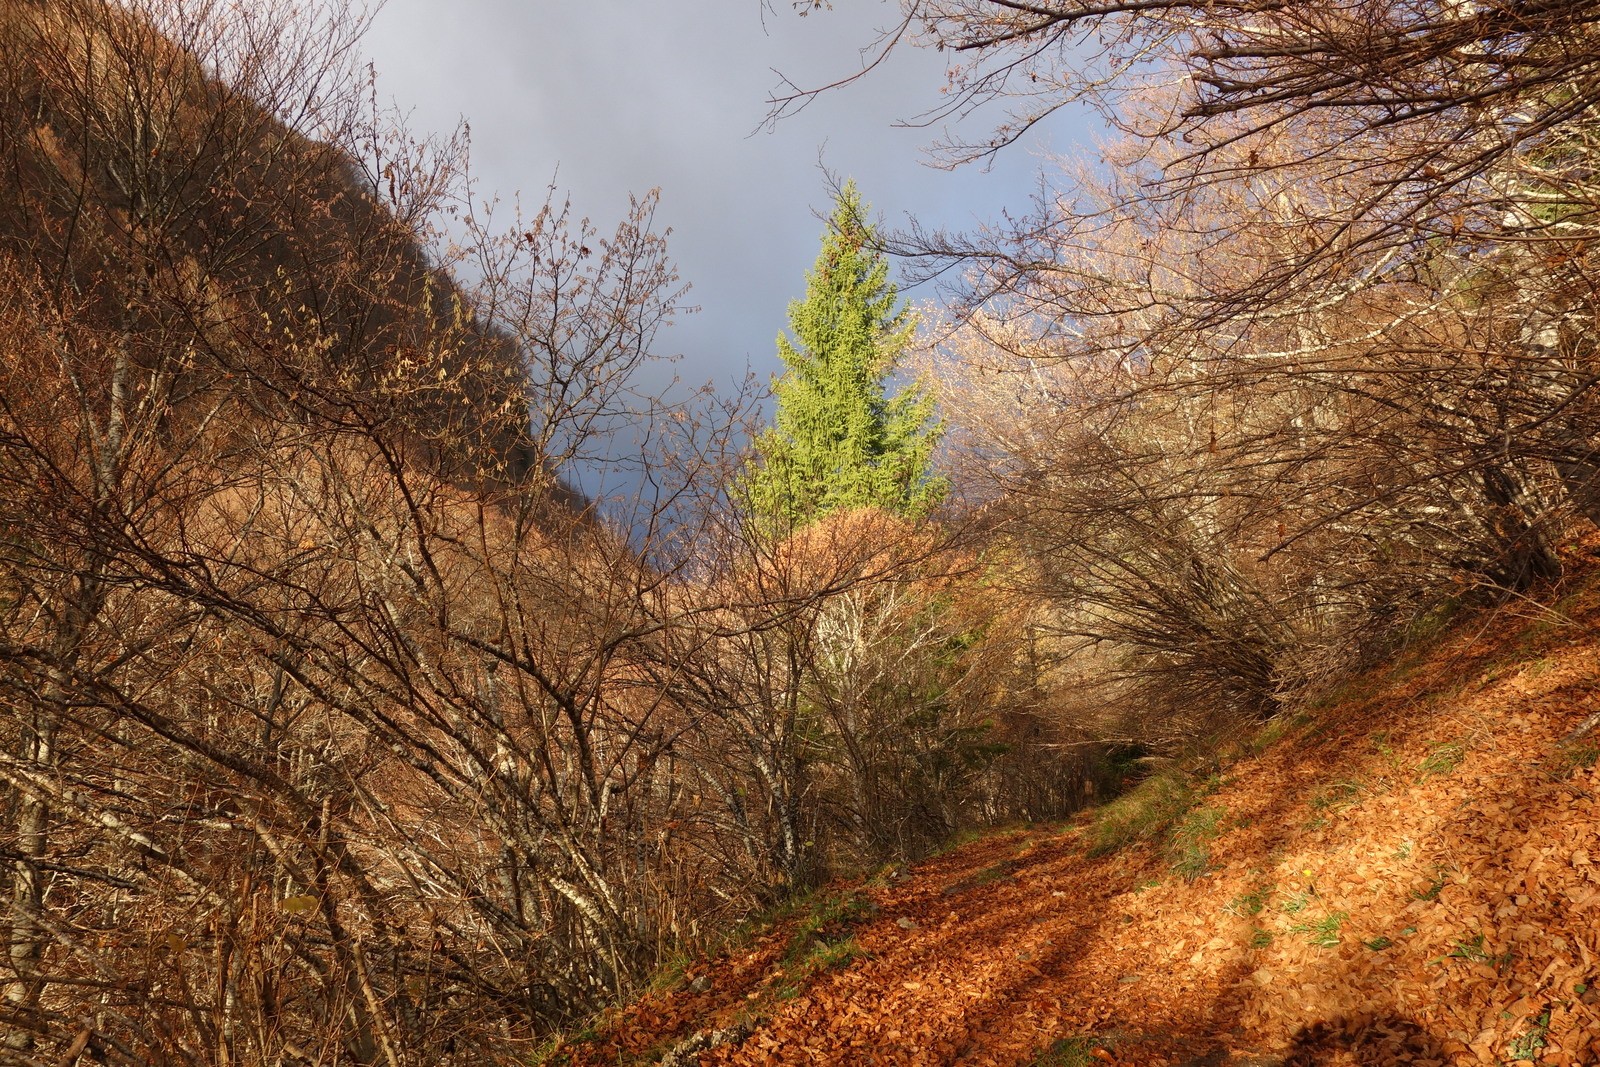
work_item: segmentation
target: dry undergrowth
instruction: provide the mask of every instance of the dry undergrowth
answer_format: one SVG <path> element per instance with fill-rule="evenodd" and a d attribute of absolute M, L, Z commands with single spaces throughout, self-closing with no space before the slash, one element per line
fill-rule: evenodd
<path fill-rule="evenodd" d="M 1600 729 L 1574 741 L 1563 740 L 1600 709 L 1600 597 L 1592 593 L 1530 619 L 1506 608 L 1463 625 L 1440 643 L 1374 675 L 1259 755 L 1239 758 L 1164 837 L 1091 858 L 1095 835 L 1089 822 L 992 836 L 861 890 L 875 906 L 854 906 L 821 943 L 850 946 L 796 981 L 795 959 L 815 957 L 816 922 L 799 914 L 716 960 L 691 966 L 677 991 L 649 996 L 549 1058 L 577 1065 L 658 1062 L 691 1035 L 724 1028 L 734 1039 L 684 1058 L 704 1064 L 833 1063 L 1089 1064 L 1600 1064 Z"/>

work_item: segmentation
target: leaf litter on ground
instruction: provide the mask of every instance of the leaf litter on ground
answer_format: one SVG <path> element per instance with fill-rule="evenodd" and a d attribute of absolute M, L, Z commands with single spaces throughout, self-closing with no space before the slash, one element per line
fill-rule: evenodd
<path fill-rule="evenodd" d="M 698 1033 L 729 1037 L 682 1060 L 702 1064 L 1052 1064 L 1083 1051 L 1083 1063 L 1186 1065 L 1600 1063 L 1600 770 L 1569 737 L 1600 705 L 1600 593 L 1569 597 L 1567 627 L 1491 612 L 1358 688 L 1367 695 L 1323 710 L 1314 723 L 1237 762 L 1203 804 L 1216 815 L 1205 867 L 1177 877 L 1161 841 L 1140 841 L 1098 856 L 1086 816 L 1069 825 L 998 833 L 926 861 L 887 885 L 826 888 L 871 899 L 853 911 L 851 952 L 776 993 L 799 919 L 790 918 L 750 942 L 688 969 L 689 982 L 615 1012 L 590 1039 L 561 1046 L 550 1060 L 579 1067 L 653 1062 Z"/>

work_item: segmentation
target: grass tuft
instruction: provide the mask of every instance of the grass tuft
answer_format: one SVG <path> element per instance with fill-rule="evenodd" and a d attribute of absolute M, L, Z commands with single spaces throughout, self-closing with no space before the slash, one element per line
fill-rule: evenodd
<path fill-rule="evenodd" d="M 1096 1056 L 1096 1050 L 1100 1050 L 1103 1057 L 1106 1053 L 1106 1046 L 1097 1038 L 1085 1034 L 1057 1039 L 1030 1062 L 1030 1067 L 1092 1067 L 1102 1061 Z"/>
<path fill-rule="evenodd" d="M 1486 947 L 1486 936 L 1480 932 L 1471 937 L 1457 941 L 1451 951 L 1443 957 L 1465 962 L 1486 964 L 1498 970 L 1509 964 L 1514 954 L 1508 950 L 1502 953 L 1495 953 Z"/>
<path fill-rule="evenodd" d="M 1333 947 L 1339 945 L 1342 941 L 1339 931 L 1343 924 L 1349 917 L 1346 911 L 1334 911 L 1315 921 L 1308 921 L 1297 923 L 1289 927 L 1289 932 L 1304 935 L 1309 944 L 1319 947 Z"/>
<path fill-rule="evenodd" d="M 685 983 L 687 969 L 693 958 L 686 952 L 680 951 L 670 955 L 665 962 L 654 971 L 646 983 L 646 991 L 650 993 L 665 994 L 676 990 Z"/>
<path fill-rule="evenodd" d="M 1527 1029 L 1507 1046 L 1507 1058 L 1516 1061 L 1538 1059 L 1548 1044 L 1548 1034 L 1552 1012 L 1547 1007 L 1542 1014 L 1532 1021 Z"/>
<path fill-rule="evenodd" d="M 1564 743 L 1559 746 L 1548 770 L 1550 777 L 1560 780 L 1569 778 L 1579 772 L 1593 768 L 1600 759 L 1600 744 L 1592 743 Z"/>
<path fill-rule="evenodd" d="M 1419 779 L 1437 775 L 1446 775 L 1451 773 L 1464 761 L 1466 750 L 1463 742 L 1445 742 L 1435 746 L 1421 764 L 1419 770 Z"/>
<path fill-rule="evenodd" d="M 1211 845 L 1222 830 L 1225 812 L 1217 808 L 1200 807 L 1192 810 L 1170 833 L 1168 843 L 1168 854 L 1173 870 L 1187 881 L 1192 881 L 1208 873 L 1212 868 Z"/>
<path fill-rule="evenodd" d="M 1141 782 L 1128 793 L 1104 805 L 1097 813 L 1090 830 L 1090 856 L 1101 856 L 1116 852 L 1136 842 L 1158 838 L 1193 806 L 1197 794 L 1177 771 L 1170 771 L 1155 775 Z"/>
<path fill-rule="evenodd" d="M 1262 884 L 1249 891 L 1238 895 L 1226 905 L 1224 910 L 1228 913 L 1243 918 L 1258 916 L 1262 912 L 1273 890 L 1271 885 Z"/>
<path fill-rule="evenodd" d="M 816 941 L 795 963 L 789 972 L 792 978 L 801 982 L 819 973 L 846 967 L 860 955 L 860 947 L 853 935 L 834 941 Z"/>

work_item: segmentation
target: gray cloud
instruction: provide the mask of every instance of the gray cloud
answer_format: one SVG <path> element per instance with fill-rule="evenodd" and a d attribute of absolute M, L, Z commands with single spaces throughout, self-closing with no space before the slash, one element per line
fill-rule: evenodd
<path fill-rule="evenodd" d="M 463 116 L 473 129 L 474 167 L 484 190 L 539 198 L 553 177 L 602 228 L 622 214 L 630 192 L 662 189 L 661 222 L 674 230 L 669 245 L 701 313 L 679 321 L 662 345 L 685 355 L 676 370 L 688 382 L 741 378 L 748 363 L 762 379 L 777 369 L 773 341 L 816 253 L 828 193 L 817 162 L 854 179 L 891 226 L 913 215 L 929 223 L 967 229 L 1028 196 L 1036 163 L 1027 150 L 1012 150 L 990 174 L 969 168 L 951 174 L 925 167 L 920 150 L 937 131 L 897 129 L 892 125 L 936 103 L 944 74 L 941 56 L 909 49 L 860 83 L 822 98 L 772 131 L 756 133 L 779 70 L 803 83 L 825 82 L 859 67 L 859 51 L 896 12 L 893 3 L 839 0 L 837 9 L 799 18 L 781 4 L 763 20 L 760 0 L 585 0 L 581 3 L 528 0 L 388 0 L 367 42 L 385 92 L 425 131 L 447 131 Z M 1081 136 L 1080 129 L 1058 128 L 1057 138 Z"/>

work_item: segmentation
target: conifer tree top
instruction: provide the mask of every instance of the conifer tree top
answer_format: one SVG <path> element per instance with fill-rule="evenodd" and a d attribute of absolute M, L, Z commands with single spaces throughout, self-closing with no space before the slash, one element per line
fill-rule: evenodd
<path fill-rule="evenodd" d="M 888 385 L 915 331 L 916 319 L 889 278 L 889 260 L 879 251 L 867 211 L 853 182 L 847 182 L 837 195 L 816 262 L 806 276 L 806 296 L 788 305 L 789 334 L 780 334 L 776 346 L 786 371 L 773 383 L 777 403 L 773 424 L 755 443 L 755 463 L 742 485 L 742 497 L 755 522 L 772 533 L 784 533 L 841 508 L 874 507 L 899 516 L 924 515 L 943 495 L 944 483 L 931 472 L 931 456 L 941 431 L 931 398 L 917 382 L 890 396 Z"/>

